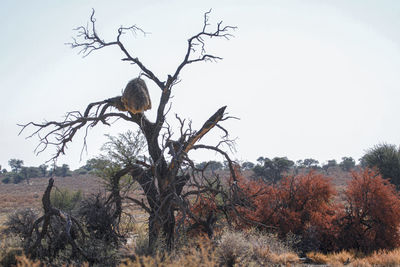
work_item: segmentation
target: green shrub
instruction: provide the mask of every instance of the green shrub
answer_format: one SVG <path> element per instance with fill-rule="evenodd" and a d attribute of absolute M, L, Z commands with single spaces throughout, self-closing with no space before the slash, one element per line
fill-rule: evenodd
<path fill-rule="evenodd" d="M 16 184 L 17 184 L 23 181 L 24 180 L 26 179 L 20 174 L 15 174 L 13 177 L 13 183 Z"/>
<path fill-rule="evenodd" d="M 361 163 L 363 167 L 377 168 L 379 172 L 385 179 L 389 179 L 399 190 L 400 188 L 400 150 L 395 146 L 397 145 L 383 143 L 375 146 L 367 151 L 365 155 L 361 159 Z"/>
<path fill-rule="evenodd" d="M 2 179 L 2 183 L 7 184 L 11 182 L 11 181 L 10 177 L 5 177 Z"/>
<path fill-rule="evenodd" d="M 60 190 L 55 190 L 51 192 L 51 196 L 50 197 L 52 205 L 57 208 L 63 210 L 61 211 L 71 212 L 77 205 L 82 199 L 82 192 L 81 190 L 77 191 L 71 191 L 67 189 L 62 189 Z"/>

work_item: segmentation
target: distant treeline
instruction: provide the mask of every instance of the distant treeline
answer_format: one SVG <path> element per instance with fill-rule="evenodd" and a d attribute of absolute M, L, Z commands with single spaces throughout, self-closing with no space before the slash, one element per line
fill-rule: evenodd
<path fill-rule="evenodd" d="M 254 174 L 254 177 L 262 179 L 266 181 L 276 182 L 280 180 L 284 174 L 295 173 L 303 169 L 323 170 L 328 173 L 329 169 L 335 167 L 340 168 L 344 171 L 351 171 L 356 165 L 356 161 L 351 157 L 342 157 L 342 161 L 338 163 L 335 159 L 329 160 L 324 164 L 320 164 L 318 160 L 310 158 L 307 158 L 303 160 L 293 161 L 285 157 L 275 157 L 271 159 L 267 157 L 259 157 L 256 163 L 245 161 L 239 164 L 242 170 L 253 170 Z M 227 168 L 227 162 L 209 161 L 207 162 L 202 162 L 196 165 L 196 168 L 208 171 L 212 171 L 223 170 Z"/>
<path fill-rule="evenodd" d="M 89 173 L 92 169 L 89 165 L 85 165 L 75 170 L 71 171 L 69 165 L 65 164 L 58 166 L 51 166 L 44 164 L 37 167 L 31 166 L 24 166 L 24 161 L 19 159 L 9 159 L 8 163 L 11 169 L 10 171 L 0 166 L 0 175 L 2 183 L 14 183 L 16 184 L 25 181 L 29 182 L 29 179 L 33 178 L 52 177 L 50 176 L 66 177 L 68 176 L 85 174 Z"/>
<path fill-rule="evenodd" d="M 311 169 L 324 171 L 329 175 L 329 169 L 334 168 L 339 168 L 346 172 L 350 171 L 356 167 L 356 161 L 351 157 L 343 157 L 339 163 L 334 159 L 328 161 L 322 164 L 317 160 L 312 158 L 308 158 L 301 160 L 293 161 L 285 157 L 278 157 L 270 158 L 261 156 L 257 160 L 257 164 L 246 160 L 237 165 L 243 170 L 252 170 L 254 173 L 253 177 L 261 179 L 265 181 L 275 183 L 283 178 L 283 176 L 289 174 L 295 174 L 304 169 Z M 75 170 L 71 170 L 67 163 L 60 166 L 51 166 L 43 164 L 37 167 L 25 167 L 23 160 L 17 159 L 11 159 L 7 162 L 11 168 L 11 172 L 1 168 L 0 176 L 3 183 L 18 183 L 25 180 L 29 182 L 29 178 L 35 178 L 55 176 L 64 177 L 75 175 L 82 175 L 90 173 L 96 173 L 100 166 L 106 165 L 106 159 L 100 157 L 87 160 L 86 164 Z M 383 143 L 375 146 L 366 151 L 365 155 L 359 160 L 361 167 L 377 168 L 384 178 L 388 179 L 399 188 L 400 186 L 400 151 L 395 145 Z M 199 163 L 195 165 L 196 169 L 207 171 L 213 171 L 224 170 L 228 168 L 227 162 L 221 162 L 212 160 Z"/>

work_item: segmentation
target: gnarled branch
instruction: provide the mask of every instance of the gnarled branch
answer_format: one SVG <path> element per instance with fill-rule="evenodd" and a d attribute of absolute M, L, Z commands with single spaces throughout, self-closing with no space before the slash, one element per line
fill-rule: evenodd
<path fill-rule="evenodd" d="M 22 128 L 19 133 L 20 134 L 30 126 L 37 127 L 27 138 L 35 136 L 39 137 L 39 143 L 35 149 L 35 153 L 39 154 L 45 150 L 49 145 L 56 146 L 56 152 L 49 161 L 56 159 L 62 154 L 64 154 L 68 143 L 72 141 L 76 133 L 82 128 L 86 126 L 86 134 L 88 129 L 94 127 L 100 122 L 105 125 L 110 125 L 109 120 L 112 119 L 122 119 L 138 123 L 139 121 L 138 115 L 129 117 L 127 114 L 119 112 L 105 112 L 112 106 L 107 98 L 106 100 L 90 103 L 83 114 L 78 111 L 67 112 L 63 121 L 47 121 L 40 123 L 30 122 L 26 124 L 17 124 Z M 85 134 L 84 145 L 82 152 L 86 147 L 86 136 Z"/>

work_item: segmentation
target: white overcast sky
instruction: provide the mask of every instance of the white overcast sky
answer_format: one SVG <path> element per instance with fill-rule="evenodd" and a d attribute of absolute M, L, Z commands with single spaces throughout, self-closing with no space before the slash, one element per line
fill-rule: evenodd
<path fill-rule="evenodd" d="M 138 68 L 120 60 L 123 54 L 115 48 L 105 49 L 83 58 L 65 44 L 75 35 L 73 28 L 87 24 L 92 8 L 96 8 L 97 30 L 108 41 L 114 40 L 117 27 L 135 24 L 150 33 L 146 36 L 126 34 L 125 40 L 132 53 L 163 80 L 175 70 L 185 53 L 187 39 L 201 30 L 204 12 L 212 8 L 211 23 L 221 20 L 226 24 L 238 26 L 231 41 L 221 40 L 211 42 L 208 51 L 224 58 L 219 63 L 202 63 L 188 66 L 181 74 L 182 82 L 174 87 L 171 113 L 192 119 L 194 128 L 199 128 L 205 120 L 221 106 L 226 105 L 228 113 L 241 119 L 224 123 L 232 137 L 237 137 L 235 159 L 255 161 L 259 156 L 269 157 L 286 156 L 293 160 L 313 157 L 321 162 L 349 155 L 358 160 L 369 147 L 384 142 L 400 145 L 400 92 L 400 1 L 339 0 L 335 1 L 316 0 L 290 1 L 251 0 L 241 1 L 77 1 L 29 1 L 1 0 L 0 5 L 0 86 L 1 94 L 0 113 L 0 165 L 9 169 L 7 162 L 12 158 L 23 159 L 26 166 L 37 166 L 45 162 L 55 150 L 49 150 L 36 157 L 33 151 L 38 142 L 37 138 L 25 139 L 30 129 L 20 137 L 18 124 L 31 121 L 60 120 L 67 110 L 84 110 L 87 103 L 101 100 L 118 95 L 130 79 L 138 76 Z M 118 122 L 111 127 L 98 127 L 88 133 L 88 150 L 79 161 L 84 136 L 78 135 L 58 164 L 68 163 L 73 170 L 98 153 L 105 140 L 103 134 L 114 134 L 135 128 L 128 124 Z M 160 91 L 148 82 L 153 102 L 157 104 Z M 198 161 L 212 159 L 215 154 L 198 154 Z M 222 133 L 215 130 L 208 134 L 217 138 Z M 154 109 L 145 113 L 154 119 Z M 217 140 L 209 137 L 210 142 Z"/>

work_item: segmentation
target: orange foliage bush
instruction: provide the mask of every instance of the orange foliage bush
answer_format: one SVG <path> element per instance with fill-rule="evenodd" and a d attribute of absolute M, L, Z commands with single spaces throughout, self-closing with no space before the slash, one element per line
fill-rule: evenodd
<path fill-rule="evenodd" d="M 188 234 L 191 236 L 202 236 L 207 233 L 208 237 L 213 237 L 214 228 L 214 224 L 216 223 L 219 210 L 217 206 L 217 199 L 215 194 L 203 194 L 196 198 L 194 202 L 190 206 L 190 213 L 185 217 L 184 222 L 187 227 Z M 179 213 L 177 217 L 178 221 L 182 219 L 183 217 L 182 213 Z"/>
<path fill-rule="evenodd" d="M 347 249 L 354 249 L 366 252 L 381 249 L 392 249 L 400 246 L 400 196 L 393 186 L 376 172 L 368 169 L 358 172 L 352 172 L 353 179 L 348 185 L 344 193 L 344 201 L 340 204 L 335 201 L 337 194 L 329 178 L 315 171 L 295 176 L 284 177 L 279 183 L 271 185 L 260 181 L 250 181 L 238 173 L 238 183 L 245 205 L 237 207 L 240 214 L 238 218 L 234 212 L 230 214 L 238 228 L 244 228 L 257 226 L 262 230 L 275 230 L 281 237 L 285 237 L 289 232 L 302 237 L 298 248 L 304 252 L 317 250 L 326 252 Z M 211 214 L 221 214 L 214 195 L 205 195 L 194 203 L 191 210 L 200 220 L 191 220 L 192 225 L 197 223 L 197 228 L 206 232 L 201 222 L 206 222 Z"/>
<path fill-rule="evenodd" d="M 312 246 L 304 250 L 315 249 L 329 250 L 334 249 L 336 229 L 332 222 L 335 219 L 337 207 L 332 201 L 336 193 L 329 179 L 323 175 L 311 170 L 309 173 L 285 177 L 277 185 L 267 185 L 262 182 L 252 182 L 241 185 L 248 195 L 253 195 L 253 209 L 242 209 L 242 212 L 245 217 L 260 222 L 265 225 L 275 227 L 282 238 L 290 232 L 302 236 L 304 245 Z"/>
<path fill-rule="evenodd" d="M 339 244 L 343 249 L 352 248 L 368 252 L 379 249 L 390 249 L 400 246 L 400 197 L 394 186 L 387 180 L 382 178 L 376 171 L 370 169 L 366 169 L 357 173 L 352 173 L 353 179 L 348 185 L 345 194 L 345 209 L 342 216 L 338 222 L 340 226 Z"/>

